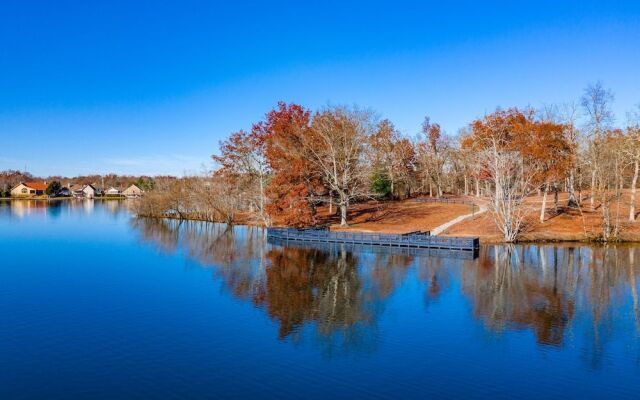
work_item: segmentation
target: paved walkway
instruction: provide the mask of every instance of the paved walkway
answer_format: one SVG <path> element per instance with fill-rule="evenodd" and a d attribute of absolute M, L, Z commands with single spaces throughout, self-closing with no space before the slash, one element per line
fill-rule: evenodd
<path fill-rule="evenodd" d="M 433 236 L 436 236 L 440 234 L 445 231 L 452 226 L 462 221 L 474 216 L 479 215 L 487 211 L 487 207 L 484 205 L 478 205 L 479 209 L 477 212 L 468 214 L 462 215 L 458 217 L 432 229 L 429 233 Z"/>

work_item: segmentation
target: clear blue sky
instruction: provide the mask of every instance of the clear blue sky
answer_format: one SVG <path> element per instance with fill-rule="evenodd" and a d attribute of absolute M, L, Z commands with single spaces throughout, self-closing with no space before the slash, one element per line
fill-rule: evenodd
<path fill-rule="evenodd" d="M 625 112 L 640 102 L 640 1 L 437 2 L 369 1 L 223 2 L 180 2 L 104 1 L 25 1 L 3 2 L 0 6 L 0 169 L 26 167 L 37 175 L 103 173 L 155 174 L 197 172 L 211 165 L 209 156 L 216 151 L 218 141 L 234 130 L 248 128 L 280 100 L 317 108 L 329 104 L 354 104 L 373 108 L 408 135 L 416 135 L 423 117 L 428 114 L 450 134 L 498 106 L 533 106 L 577 100 L 586 84 L 599 80 L 616 93 L 615 111 L 619 122 L 625 123 Z"/>

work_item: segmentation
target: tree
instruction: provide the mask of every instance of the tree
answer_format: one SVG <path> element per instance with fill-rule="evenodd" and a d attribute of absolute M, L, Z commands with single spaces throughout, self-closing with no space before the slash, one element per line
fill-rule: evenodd
<path fill-rule="evenodd" d="M 330 201 L 332 194 L 324 188 L 320 180 L 320 175 L 305 145 L 305 139 L 310 133 L 310 111 L 299 105 L 292 103 L 288 105 L 283 102 L 279 102 L 277 108 L 268 113 L 264 121 L 254 125 L 253 132 L 264 139 L 265 147 L 265 156 L 271 171 L 271 176 L 266 192 L 268 199 L 267 210 L 270 215 L 280 217 L 285 224 L 299 226 L 311 225 L 316 223 L 317 202 L 322 201 L 321 196 L 325 196 Z"/>
<path fill-rule="evenodd" d="M 6 196 L 10 196 L 10 190 L 19 183 L 33 180 L 34 178 L 32 174 L 28 172 L 23 172 L 16 170 L 5 170 L 0 172 L 0 191 L 4 192 Z"/>
<path fill-rule="evenodd" d="M 446 161 L 447 151 L 449 147 L 448 142 L 442 134 L 440 125 L 436 123 L 432 123 L 429 117 L 425 117 L 422 127 L 422 132 L 425 136 L 425 141 L 419 141 L 418 150 L 421 167 L 429 186 L 429 195 L 433 196 L 433 186 L 435 185 L 438 197 L 443 196 L 443 188 L 444 168 Z"/>
<path fill-rule="evenodd" d="M 60 191 L 62 187 L 59 181 L 53 181 L 48 184 L 48 185 L 45 191 L 46 195 L 57 195 Z"/>
<path fill-rule="evenodd" d="M 354 200 L 370 196 L 369 183 L 369 171 L 365 162 L 365 154 L 368 150 L 367 144 L 372 134 L 373 128 L 371 113 L 365 111 L 348 109 L 344 107 L 335 107 L 320 112 L 314 115 L 309 133 L 303 139 L 303 146 L 310 156 L 310 160 L 320 174 L 323 182 L 336 197 L 340 212 L 341 226 L 347 226 L 347 213 L 350 203 Z"/>
<path fill-rule="evenodd" d="M 398 189 L 399 183 L 403 185 L 407 195 L 409 191 L 409 181 L 413 172 L 415 161 L 415 152 L 413 146 L 409 140 L 402 137 L 389 120 L 385 119 L 379 123 L 376 130 L 371 137 L 371 158 L 370 162 L 375 174 L 380 175 L 384 175 L 390 186 L 389 191 L 392 198 L 398 198 Z"/>
<path fill-rule="evenodd" d="M 614 117 L 610 107 L 614 99 L 613 93 L 609 90 L 604 88 L 601 83 L 597 83 L 586 88 L 581 99 L 581 104 L 588 121 L 585 126 L 588 141 L 586 153 L 586 158 L 591 169 L 591 205 L 594 210 L 596 197 L 600 202 L 602 229 L 602 240 L 607 241 L 615 239 L 619 230 L 618 219 L 612 220 L 611 207 L 611 201 L 614 197 L 619 201 L 619 193 L 615 193 L 619 188 L 622 176 L 621 171 L 623 164 L 619 146 L 621 142 L 622 132 L 612 128 Z"/>
<path fill-rule="evenodd" d="M 565 136 L 565 126 L 547 120 L 537 121 L 529 120 L 526 125 L 526 129 L 520 129 L 513 139 L 512 148 L 517 149 L 523 159 L 532 165 L 530 180 L 533 184 L 543 189 L 543 198 L 540 211 L 540 222 L 544 222 L 547 196 L 550 187 L 553 186 L 555 197 L 554 209 L 558 213 L 558 183 L 564 180 L 573 163 L 574 155 L 574 148 Z"/>
<path fill-rule="evenodd" d="M 532 111 L 525 113 L 515 109 L 499 110 L 471 123 L 471 136 L 465 139 L 465 145 L 473 147 L 477 155 L 476 161 L 480 167 L 483 175 L 492 188 L 489 205 L 496 225 L 503 235 L 503 239 L 507 242 L 514 242 L 520 233 L 528 210 L 524 200 L 531 190 L 531 183 L 535 181 L 538 167 L 530 155 L 523 151 L 522 143 L 533 136 L 532 132 L 535 128 Z"/>
<path fill-rule="evenodd" d="M 220 143 L 220 155 L 211 156 L 221 167 L 217 179 L 233 180 L 235 185 L 241 186 L 246 195 L 244 200 L 248 201 L 252 210 L 257 210 L 260 221 L 265 225 L 271 225 L 266 209 L 266 189 L 270 171 L 265 154 L 265 138 L 256 129 L 249 133 L 241 130 L 230 135 L 228 139 Z"/>
<path fill-rule="evenodd" d="M 577 207 L 582 200 L 576 196 L 576 180 L 577 170 L 576 172 L 577 159 L 579 152 L 579 132 L 577 128 L 576 123 L 578 112 L 578 105 L 574 102 L 572 103 L 567 103 L 561 106 L 560 121 L 565 128 L 565 137 L 567 141 L 573 149 L 573 162 L 570 164 L 569 175 L 567 179 L 568 200 L 567 207 Z"/>
<path fill-rule="evenodd" d="M 155 183 L 153 178 L 149 177 L 140 177 L 135 181 L 135 185 L 139 187 L 141 189 L 145 191 L 149 191 L 153 190 Z M 105 182 L 108 182 L 114 180 L 119 183 L 116 183 L 111 186 L 122 186 L 119 182 L 120 180 L 117 176 L 113 176 L 111 177 L 107 177 L 111 179 L 105 179 Z"/>
<path fill-rule="evenodd" d="M 640 105 L 637 113 L 630 116 L 631 123 L 627 129 L 626 142 L 623 150 L 629 159 L 629 161 L 633 166 L 633 175 L 630 187 L 630 199 L 629 222 L 636 222 L 636 210 L 635 206 L 637 189 L 637 185 L 640 168 Z"/>
<path fill-rule="evenodd" d="M 388 198 L 392 196 L 392 191 L 391 187 L 392 187 L 390 180 L 383 174 L 376 172 L 371 178 L 371 190 L 377 197 L 382 198 Z"/>
<path fill-rule="evenodd" d="M 613 93 L 609 90 L 604 88 L 601 82 L 597 82 L 586 87 L 581 98 L 581 103 L 584 112 L 588 120 L 585 127 L 587 131 L 588 136 L 591 141 L 588 151 L 589 155 L 589 162 L 591 166 L 591 196 L 590 201 L 592 209 L 595 207 L 596 187 L 596 181 L 600 166 L 598 163 L 600 155 L 600 147 L 593 145 L 597 142 L 602 142 L 603 136 L 612 123 L 614 118 L 611 109 L 611 104 L 614 99 Z"/>

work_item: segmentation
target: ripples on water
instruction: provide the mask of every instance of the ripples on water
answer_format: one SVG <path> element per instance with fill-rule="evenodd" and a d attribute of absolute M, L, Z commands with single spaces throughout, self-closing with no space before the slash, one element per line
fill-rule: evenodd
<path fill-rule="evenodd" d="M 3 259 L 0 304 L 7 312 L 0 327 L 0 393 L 13 397 L 64 397 L 64 393 L 77 397 L 149 396 L 156 397 L 266 396 L 271 397 L 412 397 L 435 396 L 476 398 L 635 397 L 640 386 L 640 330 L 637 293 L 640 256 L 639 246 L 526 245 L 522 246 L 484 246 L 475 260 L 457 253 L 431 254 L 415 252 L 266 242 L 263 229 L 194 222 L 131 218 L 122 203 L 65 202 L 48 204 L 14 203 L 0 207 L 0 253 Z M 77 256 L 95 255 L 90 263 L 59 262 L 59 251 L 73 251 Z M 19 258 L 13 251 L 30 249 L 33 258 Z M 55 255 L 52 263 L 34 261 Z M 82 336 L 83 326 L 93 337 Z M 57 364 L 67 368 L 55 373 Z M 34 301 L 44 297 L 51 303 Z M 111 333 L 122 331 L 116 340 Z"/>

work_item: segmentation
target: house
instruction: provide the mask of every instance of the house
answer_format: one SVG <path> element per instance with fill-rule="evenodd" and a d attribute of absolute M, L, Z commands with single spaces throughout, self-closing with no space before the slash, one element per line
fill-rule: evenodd
<path fill-rule="evenodd" d="M 10 190 L 11 196 L 17 197 L 21 197 L 36 196 L 43 195 L 48 186 L 47 182 L 22 182 L 17 185 Z"/>
<path fill-rule="evenodd" d="M 84 193 L 83 190 L 85 185 L 75 184 L 71 184 L 71 183 L 67 185 L 73 197 L 84 197 Z"/>
<path fill-rule="evenodd" d="M 89 184 L 84 186 L 82 189 L 82 197 L 89 198 L 94 198 L 100 192 L 93 185 Z"/>
<path fill-rule="evenodd" d="M 72 194 L 71 190 L 67 187 L 62 187 L 57 195 L 67 197 L 72 195 Z"/>
<path fill-rule="evenodd" d="M 109 196 L 117 196 L 121 195 L 121 191 L 120 190 L 113 187 L 108 187 L 110 188 L 106 190 L 105 194 Z"/>
<path fill-rule="evenodd" d="M 143 195 L 144 191 L 134 184 L 132 184 L 122 192 L 123 195 L 127 197 L 139 197 Z"/>

